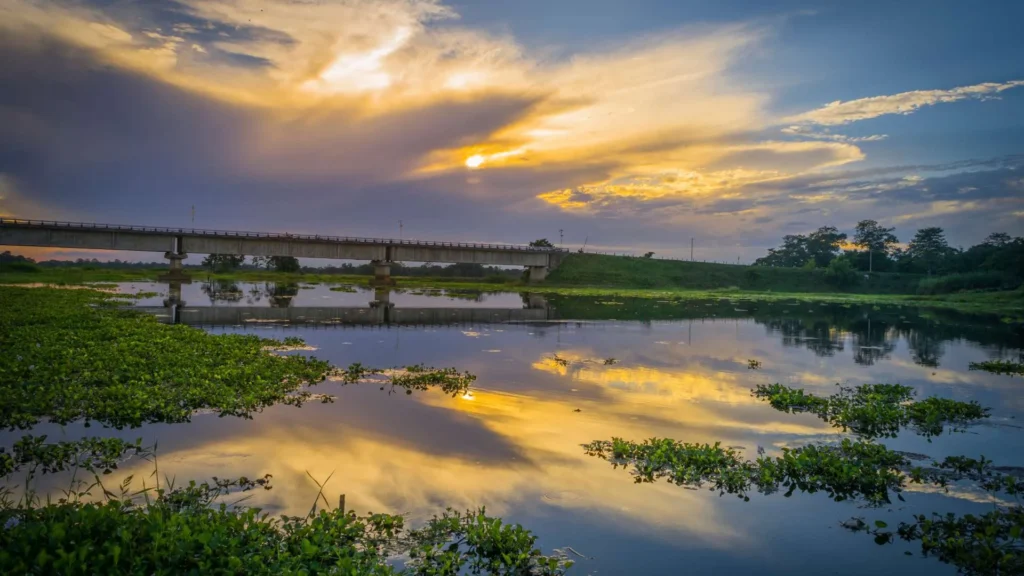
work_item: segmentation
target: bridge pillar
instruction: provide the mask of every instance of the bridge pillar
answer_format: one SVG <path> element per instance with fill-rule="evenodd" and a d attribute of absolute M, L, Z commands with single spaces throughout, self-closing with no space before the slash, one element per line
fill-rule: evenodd
<path fill-rule="evenodd" d="M 372 283 L 375 286 L 385 286 L 392 285 L 394 282 L 390 274 L 390 269 L 391 263 L 386 261 L 376 260 L 370 262 L 374 268 L 374 277 Z"/>
<path fill-rule="evenodd" d="M 548 303 L 544 295 L 536 293 L 527 293 L 525 299 L 525 309 L 548 309 Z"/>
<path fill-rule="evenodd" d="M 546 277 L 548 272 L 548 267 L 544 266 L 528 266 L 528 282 L 532 283 L 537 282 L 543 281 Z"/>
<path fill-rule="evenodd" d="M 374 300 L 370 302 L 371 308 L 386 307 L 393 307 L 394 305 L 390 300 L 391 289 L 387 286 L 377 286 L 374 291 Z"/>
<path fill-rule="evenodd" d="M 166 282 L 191 283 L 192 278 L 187 274 L 183 270 L 181 261 L 189 256 L 184 253 L 165 252 L 165 256 L 169 261 L 169 269 L 168 273 L 158 277 L 158 281 Z"/>

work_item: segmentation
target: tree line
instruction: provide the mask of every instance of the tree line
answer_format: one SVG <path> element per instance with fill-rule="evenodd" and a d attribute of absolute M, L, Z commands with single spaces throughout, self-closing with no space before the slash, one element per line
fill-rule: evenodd
<path fill-rule="evenodd" d="M 754 264 L 760 266 L 822 268 L 838 277 L 853 272 L 891 272 L 936 275 L 969 274 L 987 274 L 1019 280 L 1024 279 L 1024 239 L 1000 232 L 991 234 L 978 244 L 966 249 L 949 245 L 942 227 L 928 227 L 917 230 L 905 247 L 901 247 L 894 228 L 887 228 L 872 220 L 861 220 L 855 227 L 852 240 L 833 226 L 824 226 L 806 235 L 785 235 L 781 246 L 769 250 L 767 256 L 757 259 Z"/>

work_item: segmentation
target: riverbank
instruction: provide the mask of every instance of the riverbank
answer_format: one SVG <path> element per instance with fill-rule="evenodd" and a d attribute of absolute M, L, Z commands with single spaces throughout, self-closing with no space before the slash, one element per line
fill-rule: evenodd
<path fill-rule="evenodd" d="M 684 300 L 724 298 L 751 301 L 772 301 L 795 300 L 856 304 L 869 304 L 951 308 L 967 312 L 996 313 L 1012 319 L 1024 316 L 1024 290 L 963 292 L 950 294 L 932 295 L 822 291 L 806 291 L 798 287 L 787 289 L 745 289 L 736 286 L 698 289 L 683 287 L 650 288 L 600 285 L 584 286 L 564 284 L 565 278 L 558 275 L 558 269 L 548 282 L 531 285 L 521 281 L 493 282 L 479 278 L 395 277 L 395 288 L 440 288 L 486 292 L 516 291 L 586 297 L 613 297 Z M 0 270 L 0 284 L 77 284 L 119 282 L 154 282 L 166 269 L 41 268 L 38 272 L 13 272 Z M 218 280 L 225 281 L 344 284 L 368 287 L 372 278 L 368 276 L 328 274 L 288 273 L 260 270 L 244 270 L 227 273 L 212 273 L 200 270 L 187 270 L 196 282 Z M 770 273 L 781 272 L 781 278 L 793 270 L 764 269 Z M 706 266 L 729 266 L 710 264 Z"/>

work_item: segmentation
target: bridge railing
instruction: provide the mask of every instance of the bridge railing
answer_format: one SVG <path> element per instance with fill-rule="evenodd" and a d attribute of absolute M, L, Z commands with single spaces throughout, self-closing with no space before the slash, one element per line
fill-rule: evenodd
<path fill-rule="evenodd" d="M 205 229 L 156 227 L 93 223 L 87 223 L 7 218 L 0 218 L 0 226 L 34 227 L 91 230 L 108 230 L 183 235 L 292 240 L 308 240 L 329 242 L 428 247 L 438 247 L 509 250 L 551 253 L 569 252 L 567 249 L 499 244 L 431 241 L 404 239 L 370 238 L 322 235 L 216 230 Z"/>

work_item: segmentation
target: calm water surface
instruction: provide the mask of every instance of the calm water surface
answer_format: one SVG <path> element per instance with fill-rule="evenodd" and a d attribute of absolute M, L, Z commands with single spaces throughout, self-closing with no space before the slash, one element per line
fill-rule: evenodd
<path fill-rule="evenodd" d="M 779 413 L 749 394 L 754 385 L 778 382 L 826 395 L 835 392 L 835 384 L 900 383 L 914 387 L 919 394 L 978 401 L 994 410 L 988 423 L 928 441 L 909 432 L 884 442 L 891 448 L 935 456 L 983 454 L 1001 465 L 1024 466 L 1024 399 L 1022 379 L 968 370 L 968 363 L 994 358 L 1018 359 L 1022 352 L 1022 326 L 999 319 L 908 308 L 849 307 L 806 303 L 656 302 L 652 300 L 543 298 L 510 293 L 485 295 L 417 290 L 384 293 L 256 284 L 183 286 L 180 307 L 164 308 L 166 285 L 123 284 L 121 290 L 161 292 L 138 303 L 167 322 L 193 323 L 215 333 L 254 333 L 268 337 L 300 336 L 317 349 L 309 353 L 342 366 L 357 362 L 381 368 L 421 363 L 470 371 L 479 377 L 470 396 L 452 398 L 437 390 L 409 395 L 369 385 L 346 386 L 326 381 L 316 391 L 336 395 L 336 403 L 272 407 L 248 420 L 200 414 L 189 424 L 148 426 L 114 433 L 158 444 L 159 472 L 182 479 L 274 474 L 274 488 L 247 502 L 275 513 L 305 515 L 318 491 L 306 472 L 321 480 L 333 474 L 325 492 L 332 502 L 345 493 L 348 509 L 407 514 L 415 522 L 449 507 L 487 507 L 488 512 L 534 529 L 544 550 L 569 546 L 584 555 L 571 574 L 953 574 L 954 568 L 917 556 L 919 544 L 877 547 L 869 536 L 844 531 L 838 523 L 856 515 L 894 525 L 916 513 L 986 511 L 985 494 L 962 488 L 946 494 L 914 487 L 891 508 L 867 509 L 818 494 L 752 495 L 749 502 L 703 490 L 686 490 L 667 483 L 635 484 L 629 473 L 582 453 L 581 443 L 615 436 L 638 440 L 655 436 L 739 447 L 751 459 L 762 446 L 771 456 L 784 447 L 839 439 L 843 435 L 812 415 Z M 40 427 L 54 439 L 96 434 L 96 429 Z M 137 462 L 113 475 L 149 476 L 153 465 Z M 748 370 L 748 358 L 761 361 L 761 370 Z M 0 440 L 9 445 L 15 433 L 4 433 Z"/>

